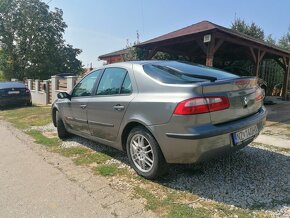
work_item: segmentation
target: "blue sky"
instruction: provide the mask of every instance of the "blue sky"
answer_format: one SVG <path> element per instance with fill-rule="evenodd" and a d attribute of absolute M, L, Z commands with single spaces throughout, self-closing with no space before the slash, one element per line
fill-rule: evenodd
<path fill-rule="evenodd" d="M 96 59 L 100 55 L 124 48 L 125 48 L 127 38 L 132 44 L 136 39 L 136 31 L 139 31 L 141 41 L 145 41 L 152 38 L 204 20 L 207 20 L 226 27 L 229 27 L 236 17 L 241 18 L 250 23 L 253 21 L 264 29 L 266 35 L 272 34 L 275 39 L 278 39 L 287 32 L 290 25 L 290 1 L 286 0 L 274 1 L 276 0 L 245 0 L 241 1 L 219 0 L 217 1 L 211 0 L 128 0 L 42 0 L 48 3 L 52 11 L 56 6 L 64 11 L 64 20 L 68 26 L 65 35 L 67 42 L 78 48 L 82 49 L 83 53 L 78 57 L 83 63 L 84 67 L 93 62 L 94 68 L 103 64 Z"/>

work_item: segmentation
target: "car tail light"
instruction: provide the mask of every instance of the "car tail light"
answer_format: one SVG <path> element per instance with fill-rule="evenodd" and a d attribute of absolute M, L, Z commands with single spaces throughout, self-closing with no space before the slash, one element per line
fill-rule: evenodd
<path fill-rule="evenodd" d="M 258 88 L 256 91 L 256 101 L 262 101 L 264 99 L 265 95 L 265 94 L 262 88 Z"/>
<path fill-rule="evenodd" d="M 212 96 L 208 97 L 200 97 L 188 99 L 179 103 L 175 109 L 174 114 L 179 115 L 189 115 L 205 113 L 222 110 L 229 108 L 230 104 L 228 98 L 223 96 Z"/>

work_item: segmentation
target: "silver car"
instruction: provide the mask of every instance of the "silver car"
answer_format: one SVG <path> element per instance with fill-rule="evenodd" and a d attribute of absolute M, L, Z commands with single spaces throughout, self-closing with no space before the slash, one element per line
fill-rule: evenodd
<path fill-rule="evenodd" d="M 130 162 L 139 175 L 149 179 L 154 179 L 166 172 L 168 163 L 195 163 L 206 159 L 238 150 L 252 142 L 262 129 L 266 120 L 266 111 L 263 105 L 263 93 L 257 84 L 256 78 L 250 77 L 242 77 L 212 68 L 173 61 L 141 61 L 111 64 L 92 72 L 82 79 L 69 94 L 63 92 L 58 94 L 58 98 L 52 106 L 52 116 L 54 124 L 57 128 L 58 136 L 62 139 L 74 134 L 126 151 Z"/>

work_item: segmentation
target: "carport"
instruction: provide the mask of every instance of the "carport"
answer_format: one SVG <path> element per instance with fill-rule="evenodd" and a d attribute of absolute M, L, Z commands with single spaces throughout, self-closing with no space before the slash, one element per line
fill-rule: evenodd
<path fill-rule="evenodd" d="M 230 64 L 234 61 L 241 60 L 249 60 L 253 63 L 255 76 L 259 77 L 262 60 L 271 59 L 277 62 L 284 72 L 282 97 L 286 100 L 290 68 L 290 51 L 282 49 L 276 46 L 268 44 L 262 41 L 241 33 L 218 25 L 207 21 L 203 21 L 192 25 L 147 41 L 135 46 L 144 49 L 149 50 L 147 59 L 151 59 L 158 51 L 165 52 L 171 54 L 185 56 L 191 61 L 197 63 L 204 64 L 207 66 L 213 66 L 221 69 L 226 64 Z"/>

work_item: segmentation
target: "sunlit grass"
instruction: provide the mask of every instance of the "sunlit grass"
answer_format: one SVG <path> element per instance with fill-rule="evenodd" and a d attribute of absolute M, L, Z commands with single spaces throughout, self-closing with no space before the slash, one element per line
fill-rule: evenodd
<path fill-rule="evenodd" d="M 1 116 L 8 121 L 15 125 L 15 127 L 19 128 L 20 129 L 27 129 L 33 126 L 43 126 L 48 124 L 52 122 L 51 115 L 51 108 L 49 107 L 40 107 L 35 106 L 31 107 L 11 108 L 4 110 L 0 111 L 0 116 Z"/>

